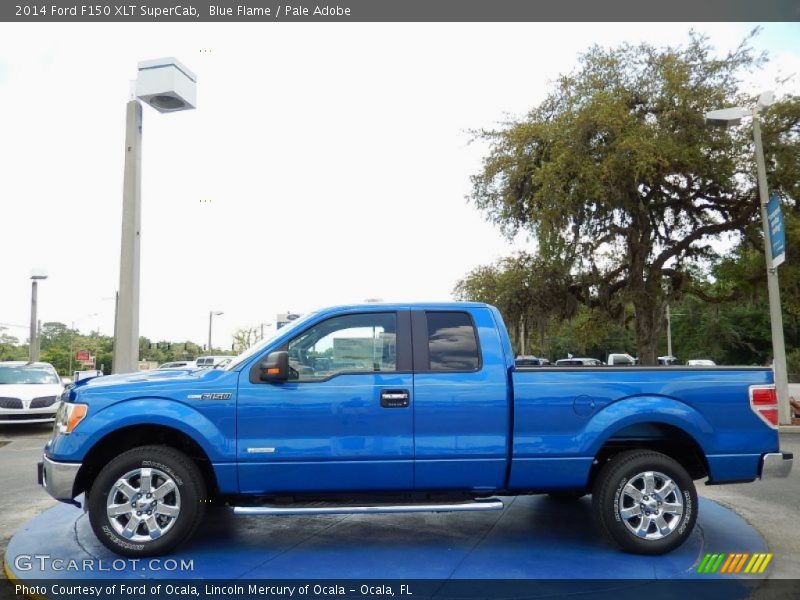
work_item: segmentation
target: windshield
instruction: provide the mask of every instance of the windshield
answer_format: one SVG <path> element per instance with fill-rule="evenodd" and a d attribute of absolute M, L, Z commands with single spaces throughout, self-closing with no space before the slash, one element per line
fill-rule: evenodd
<path fill-rule="evenodd" d="M 55 371 L 52 367 L 46 366 L 21 365 L 15 366 L 6 366 L 0 365 L 0 384 L 59 384 L 59 379 Z"/>
<path fill-rule="evenodd" d="M 278 337 L 290 331 L 293 331 L 303 326 L 310 320 L 317 316 L 318 312 L 314 312 L 290 322 L 288 325 L 274 331 L 271 335 L 258 343 L 250 347 L 222 368 L 227 371 L 233 370 L 272 343 Z"/>

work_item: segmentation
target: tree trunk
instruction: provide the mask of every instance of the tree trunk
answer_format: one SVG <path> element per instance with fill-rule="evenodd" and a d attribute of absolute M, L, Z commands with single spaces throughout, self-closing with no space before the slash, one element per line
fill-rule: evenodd
<path fill-rule="evenodd" d="M 630 260 L 630 278 L 629 285 L 635 310 L 635 327 L 639 364 L 648 366 L 657 365 L 658 336 L 661 328 L 661 273 L 653 274 L 647 262 L 648 253 L 652 243 L 650 222 L 647 211 L 643 209 L 636 212 L 638 236 L 632 235 L 628 242 L 628 249 Z M 638 197 L 638 192 L 633 192 L 632 199 Z"/>
<path fill-rule="evenodd" d="M 641 296 L 634 304 L 636 312 L 635 327 L 639 364 L 649 366 L 656 365 L 660 335 L 662 330 L 662 304 L 660 300 L 651 296 Z"/>

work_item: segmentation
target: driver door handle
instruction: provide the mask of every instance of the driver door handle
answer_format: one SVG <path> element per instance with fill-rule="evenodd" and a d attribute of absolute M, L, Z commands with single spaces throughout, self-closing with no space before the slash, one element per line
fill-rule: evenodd
<path fill-rule="evenodd" d="M 381 407 L 386 408 L 404 408 L 409 406 L 409 398 L 410 398 L 408 390 L 382 390 L 380 396 Z"/>

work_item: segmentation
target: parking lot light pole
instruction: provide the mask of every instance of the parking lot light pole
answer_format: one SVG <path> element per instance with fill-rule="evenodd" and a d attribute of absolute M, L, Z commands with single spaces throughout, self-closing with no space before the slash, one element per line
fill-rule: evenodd
<path fill-rule="evenodd" d="M 47 279 L 47 275 L 42 270 L 33 270 L 30 277 L 32 282 L 31 293 L 30 335 L 29 352 L 29 358 L 30 362 L 38 361 L 39 357 L 38 326 L 37 316 L 38 302 L 38 281 Z"/>
<path fill-rule="evenodd" d="M 213 316 L 219 316 L 225 313 L 221 311 L 209 311 L 209 321 L 208 344 L 208 351 L 212 353 L 212 330 Z"/>
<path fill-rule="evenodd" d="M 666 314 L 667 336 L 667 355 L 670 357 L 673 357 L 672 348 L 671 319 L 670 308 L 669 303 L 666 306 Z"/>
<path fill-rule="evenodd" d="M 142 133 L 142 100 L 161 113 L 189 110 L 196 106 L 196 76 L 173 57 L 140 62 L 138 66 L 138 75 L 132 97 L 126 106 L 126 130 L 120 268 L 120 280 L 117 299 L 114 338 L 113 374 L 138 371 L 139 350 L 140 247 L 141 219 L 141 155 Z"/>
<path fill-rule="evenodd" d="M 778 405 L 779 424 L 791 424 L 788 390 L 788 383 L 778 274 L 777 268 L 773 265 L 767 205 L 769 201 L 768 186 L 760 122 L 760 112 L 774 102 L 774 94 L 769 91 L 762 93 L 756 105 L 750 109 L 743 107 L 736 107 L 706 112 L 706 123 L 728 127 L 739 125 L 744 117 L 750 116 L 753 121 L 753 134 L 757 167 L 757 178 L 764 243 L 772 343 L 773 347 L 773 366 Z"/>
<path fill-rule="evenodd" d="M 121 244 L 119 293 L 115 331 L 115 338 L 113 364 L 113 373 L 124 373 L 138 370 L 139 347 L 140 245 L 141 211 L 141 154 L 142 132 L 142 106 L 135 98 L 126 103 L 126 131 Z"/>

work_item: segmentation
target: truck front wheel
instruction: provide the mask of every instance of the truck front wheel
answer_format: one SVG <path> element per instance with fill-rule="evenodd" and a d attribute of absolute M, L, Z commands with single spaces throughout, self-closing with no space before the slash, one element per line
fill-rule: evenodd
<path fill-rule="evenodd" d="M 623 452 L 613 457 L 598 473 L 593 492 L 592 501 L 595 519 L 603 532 L 625 550 L 633 553 L 655 555 L 670 552 L 686 541 L 694 528 L 697 515 L 697 497 L 694 483 L 685 469 L 677 462 L 664 454 L 647 450 L 633 450 Z"/>
<path fill-rule="evenodd" d="M 204 515 L 206 493 L 203 477 L 195 463 L 182 452 L 168 446 L 142 446 L 123 453 L 112 460 L 101 470 L 94 482 L 88 496 L 89 516 L 94 533 L 105 546 L 115 553 L 129 557 L 151 556 L 169 553 L 192 534 Z"/>

